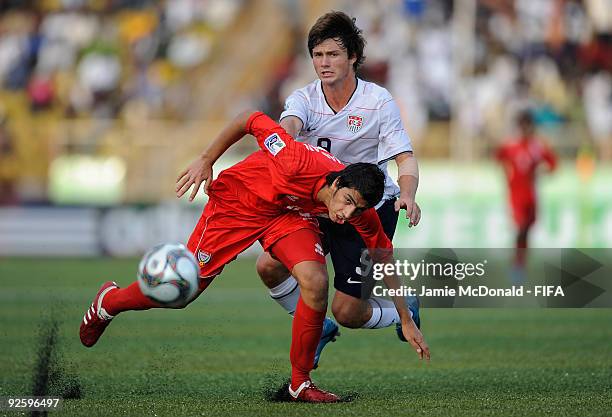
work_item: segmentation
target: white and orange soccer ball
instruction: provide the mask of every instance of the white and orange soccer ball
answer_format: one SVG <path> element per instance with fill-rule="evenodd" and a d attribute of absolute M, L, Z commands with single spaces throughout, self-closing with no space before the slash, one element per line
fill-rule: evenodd
<path fill-rule="evenodd" d="M 139 264 L 137 277 L 140 289 L 144 295 L 161 304 L 168 307 L 182 307 L 192 300 L 197 292 L 199 280 L 199 266 L 194 256 L 184 245 L 177 243 L 168 243 L 155 246 L 145 254 Z"/>

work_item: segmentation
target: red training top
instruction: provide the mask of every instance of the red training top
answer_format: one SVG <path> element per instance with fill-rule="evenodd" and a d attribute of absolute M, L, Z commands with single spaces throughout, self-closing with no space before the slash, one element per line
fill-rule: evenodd
<path fill-rule="evenodd" d="M 496 157 L 504 166 L 512 199 L 527 202 L 535 202 L 536 198 L 535 187 L 535 178 L 538 167 L 544 162 L 552 172 L 556 167 L 557 161 L 556 154 L 543 142 L 537 139 L 520 138 L 517 140 L 511 141 L 503 145 L 497 150 Z"/>

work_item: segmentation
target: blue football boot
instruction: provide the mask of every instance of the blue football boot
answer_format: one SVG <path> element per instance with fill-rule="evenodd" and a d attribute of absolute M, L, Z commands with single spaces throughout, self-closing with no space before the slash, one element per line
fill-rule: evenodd
<path fill-rule="evenodd" d="M 335 321 L 331 319 L 326 317 L 323 324 L 323 328 L 319 343 L 316 350 L 313 369 L 317 368 L 321 354 L 325 346 L 330 342 L 335 342 L 336 338 L 340 336 L 339 328 Z"/>
<path fill-rule="evenodd" d="M 420 321 L 420 316 L 419 312 L 420 308 L 420 299 L 416 296 L 406 296 L 406 302 L 408 307 L 412 314 L 412 318 L 418 328 L 420 329 L 421 322 Z M 396 331 L 399 338 L 402 342 L 407 342 L 403 334 L 402 329 L 401 323 L 396 323 Z"/>

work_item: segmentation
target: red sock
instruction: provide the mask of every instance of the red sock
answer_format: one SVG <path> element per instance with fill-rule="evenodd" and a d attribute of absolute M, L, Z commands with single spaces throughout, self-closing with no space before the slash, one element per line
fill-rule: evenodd
<path fill-rule="evenodd" d="M 142 294 L 137 281 L 127 287 L 111 291 L 107 293 L 103 300 L 102 306 L 109 314 L 113 316 L 121 312 L 129 310 L 146 310 L 155 307 L 159 307 L 161 306 Z"/>
<path fill-rule="evenodd" d="M 519 229 L 516 240 L 515 262 L 515 266 L 522 268 L 526 265 L 526 261 L 528 246 L 528 237 L 529 227 L 523 227 Z"/>
<path fill-rule="evenodd" d="M 309 374 L 314 365 L 314 358 L 321 334 L 326 311 L 317 311 L 305 304 L 300 295 L 294 315 L 292 331 L 292 340 L 290 352 L 290 359 L 292 366 L 292 372 L 291 385 L 293 389 L 297 389 L 303 382 L 310 379 Z"/>

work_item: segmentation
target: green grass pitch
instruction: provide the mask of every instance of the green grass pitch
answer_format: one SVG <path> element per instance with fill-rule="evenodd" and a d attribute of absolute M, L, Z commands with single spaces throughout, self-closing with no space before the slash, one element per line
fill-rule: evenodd
<path fill-rule="evenodd" d="M 612 309 L 424 309 L 422 313 L 423 329 L 432 351 L 432 362 L 423 364 L 409 346 L 399 342 L 393 329 L 371 330 L 344 330 L 338 342 L 330 345 L 322 357 L 320 369 L 312 373 L 319 386 L 345 394 L 356 394 L 352 402 L 328 405 L 316 405 L 270 402 L 265 393 L 278 387 L 289 376 L 290 319 L 271 299 L 255 275 L 253 260 L 245 259 L 233 263 L 200 298 L 185 310 L 158 310 L 125 313 L 118 317 L 95 347 L 88 349 L 80 345 L 77 332 L 81 318 L 102 281 L 114 279 L 123 287 L 134 280 L 137 260 L 108 260 L 0 259 L 0 396 L 31 395 L 36 386 L 48 394 L 68 396 L 57 415 L 144 416 L 201 415 L 297 416 L 612 416 Z M 48 349 L 48 326 L 55 322 L 58 330 L 53 350 Z M 46 368 L 38 363 L 50 354 Z"/>

